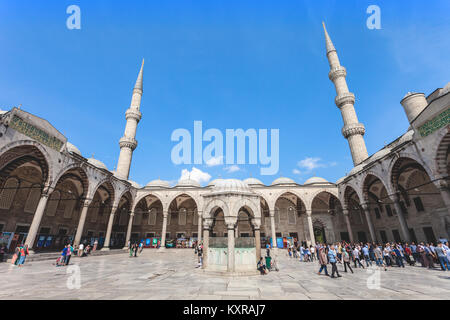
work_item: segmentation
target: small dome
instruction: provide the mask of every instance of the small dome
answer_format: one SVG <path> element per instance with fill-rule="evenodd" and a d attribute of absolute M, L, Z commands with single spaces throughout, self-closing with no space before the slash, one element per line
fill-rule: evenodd
<path fill-rule="evenodd" d="M 244 179 L 246 180 L 242 181 L 248 185 L 259 185 L 264 186 L 264 185 L 259 179 L 253 178 L 247 178 L 249 179 Z"/>
<path fill-rule="evenodd" d="M 412 140 L 414 135 L 414 130 L 411 130 L 409 131 L 402 136 L 399 140 L 399 144 L 403 144 L 404 143 Z"/>
<path fill-rule="evenodd" d="M 271 185 L 273 186 L 276 185 L 295 185 L 296 183 L 295 181 L 289 178 L 283 177 L 281 177 L 273 181 Z"/>
<path fill-rule="evenodd" d="M 142 188 L 138 183 L 134 181 L 128 180 L 128 181 L 134 188 L 138 189 Z"/>
<path fill-rule="evenodd" d="M 391 152 L 391 148 L 385 148 L 375 153 L 370 159 L 370 161 L 376 161 L 382 158 Z"/>
<path fill-rule="evenodd" d="M 193 188 L 201 187 L 199 183 L 197 181 L 189 179 L 185 179 L 183 180 L 179 180 L 177 185 L 175 186 L 178 187 L 195 187 Z"/>
<path fill-rule="evenodd" d="M 450 93 L 450 82 L 448 83 L 439 91 L 439 95 L 441 96 L 448 93 L 449 91 Z"/>
<path fill-rule="evenodd" d="M 93 158 L 89 158 L 88 160 L 88 164 L 89 163 L 95 166 L 96 167 L 106 170 L 108 170 L 105 164 L 102 162 L 98 160 Z"/>
<path fill-rule="evenodd" d="M 66 145 L 67 151 L 70 153 L 72 153 L 82 156 L 82 155 L 79 149 L 74 145 L 69 142 L 67 142 Z"/>
<path fill-rule="evenodd" d="M 218 178 L 220 179 L 215 179 L 208 183 L 208 186 L 215 186 L 217 183 L 218 182 L 224 179 Z"/>
<path fill-rule="evenodd" d="M 244 181 L 236 179 L 222 179 L 216 183 L 212 190 L 213 193 L 252 193 L 251 189 L 250 188 Z"/>
<path fill-rule="evenodd" d="M 363 169 L 363 165 L 361 164 L 360 164 L 356 166 L 350 171 L 349 175 L 351 175 L 355 174 Z"/>
<path fill-rule="evenodd" d="M 6 114 L 8 111 L 4 110 L 1 110 L 0 108 L 0 115 Z"/>
<path fill-rule="evenodd" d="M 329 183 L 328 181 L 323 178 L 319 177 L 312 177 L 308 179 L 304 184 L 306 185 L 310 184 L 323 183 Z"/>
<path fill-rule="evenodd" d="M 150 182 L 146 185 L 146 187 L 163 188 L 170 188 L 170 183 L 167 181 L 162 180 L 158 179 Z"/>
<path fill-rule="evenodd" d="M 346 178 L 346 176 L 343 177 L 337 180 L 335 184 L 338 185 L 342 183 Z"/>

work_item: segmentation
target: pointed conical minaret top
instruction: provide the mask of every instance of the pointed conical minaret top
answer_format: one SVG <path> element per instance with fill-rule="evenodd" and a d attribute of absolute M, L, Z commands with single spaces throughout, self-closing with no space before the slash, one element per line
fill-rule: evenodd
<path fill-rule="evenodd" d="M 322 22 L 325 35 L 326 45 L 327 55 L 330 52 L 335 51 L 337 51 L 336 50 L 327 31 L 326 27 L 324 22 Z"/>
<path fill-rule="evenodd" d="M 134 89 L 138 89 L 142 91 L 143 91 L 143 74 L 144 64 L 144 60 L 143 58 L 141 68 L 135 85 Z"/>

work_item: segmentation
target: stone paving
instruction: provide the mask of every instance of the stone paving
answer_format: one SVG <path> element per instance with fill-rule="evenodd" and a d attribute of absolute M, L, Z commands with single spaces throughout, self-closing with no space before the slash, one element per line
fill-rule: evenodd
<path fill-rule="evenodd" d="M 224 277 L 207 274 L 196 268 L 196 257 L 191 249 L 168 249 L 165 253 L 160 253 L 153 249 L 146 249 L 140 257 L 129 258 L 127 253 L 103 256 L 95 256 L 83 258 L 74 257 L 71 261 L 72 267 L 55 267 L 52 261 L 33 261 L 20 268 L 7 263 L 0 263 L 0 299 L 162 299 L 166 300 L 223 299 L 251 300 L 258 299 L 347 299 L 450 299 L 450 272 L 408 266 L 404 269 L 393 267 L 387 271 L 376 269 L 354 269 L 354 274 L 342 272 L 343 266 L 339 264 L 338 269 L 343 277 L 335 279 L 317 275 L 318 262 L 306 263 L 288 257 L 284 251 L 278 253 L 278 262 L 279 272 L 272 272 L 264 276 Z M 81 281 L 78 290 L 75 281 L 78 269 Z"/>

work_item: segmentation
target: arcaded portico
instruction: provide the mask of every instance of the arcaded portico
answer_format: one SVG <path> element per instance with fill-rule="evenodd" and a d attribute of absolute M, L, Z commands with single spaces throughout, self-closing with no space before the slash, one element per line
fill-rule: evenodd
<path fill-rule="evenodd" d="M 132 92 L 132 101 L 125 115 L 126 125 L 124 135 L 119 142 L 121 152 L 116 171 L 111 171 L 100 160 L 84 157 L 80 150 L 46 120 L 18 108 L 0 112 L 0 241 L 7 244 L 9 250 L 19 243 L 26 243 L 36 251 L 59 250 L 65 243 L 96 242 L 103 250 L 122 249 L 128 242 L 149 238 L 157 239 L 161 252 L 167 247 L 203 240 L 206 250 L 204 268 L 232 272 L 240 272 L 256 262 L 261 246 L 271 242 L 276 246 L 276 239 L 291 237 L 305 245 L 342 240 L 355 241 L 420 241 L 435 242 L 440 238 L 450 238 L 450 186 L 449 182 L 450 126 L 450 83 L 426 96 L 421 93 L 408 93 L 400 102 L 410 123 L 404 134 L 371 156 L 367 154 L 364 139 L 365 129 L 356 116 L 354 95 L 348 90 L 346 81 L 347 71 L 341 66 L 336 50 L 326 30 L 326 52 L 330 67 L 329 77 L 336 89 L 337 95 L 335 102 L 343 117 L 344 125 L 341 132 L 348 141 L 355 167 L 335 183 L 315 176 L 300 184 L 287 177 L 275 177 L 269 186 L 254 178 L 243 180 L 217 179 L 204 186 L 190 179 L 183 179 L 174 185 L 161 179 L 154 180 L 142 187 L 128 178 L 133 152 L 137 146 L 137 127 L 141 118 L 140 105 L 143 92 L 143 62 Z"/>

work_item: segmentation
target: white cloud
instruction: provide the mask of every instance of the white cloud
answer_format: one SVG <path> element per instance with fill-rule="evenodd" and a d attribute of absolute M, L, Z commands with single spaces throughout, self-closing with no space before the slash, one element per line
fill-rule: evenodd
<path fill-rule="evenodd" d="M 221 165 L 223 164 L 223 156 L 219 156 L 221 157 L 213 157 L 206 161 L 206 165 L 209 167 L 211 167 Z"/>
<path fill-rule="evenodd" d="M 308 170 L 306 171 L 311 171 L 317 168 L 323 167 L 326 166 L 322 163 L 320 163 L 321 159 L 322 158 L 316 158 L 308 157 L 298 162 L 298 166 L 301 168 L 304 168 Z"/>
<path fill-rule="evenodd" d="M 211 179 L 211 175 L 206 172 L 204 172 L 201 170 L 194 167 L 193 167 L 191 171 L 187 170 L 189 169 L 184 169 L 182 170 L 180 180 L 190 179 L 196 181 L 201 184 L 201 183 L 205 183 L 209 181 Z"/>
<path fill-rule="evenodd" d="M 240 167 L 236 165 L 232 165 L 232 166 L 224 168 L 224 171 L 225 169 L 228 173 L 232 173 L 235 172 L 240 171 Z"/>
<path fill-rule="evenodd" d="M 302 169 L 300 170 L 296 168 L 293 169 L 293 173 L 298 175 L 311 173 L 314 170 L 320 168 L 324 168 L 333 167 L 337 165 L 338 163 L 334 161 L 329 163 L 324 163 L 322 159 L 318 157 L 306 157 L 305 159 L 301 160 L 297 163 L 298 168 Z"/>

